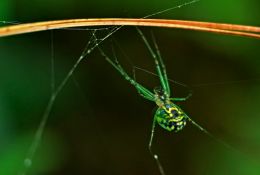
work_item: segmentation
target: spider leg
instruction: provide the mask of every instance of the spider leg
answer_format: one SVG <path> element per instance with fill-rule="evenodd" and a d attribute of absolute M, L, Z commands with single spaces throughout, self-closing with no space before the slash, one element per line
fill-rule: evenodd
<path fill-rule="evenodd" d="M 215 137 L 209 132 L 193 120 L 185 114 L 185 115 L 191 123 L 207 135 L 212 138 L 216 141 L 225 146 L 225 147 L 235 151 L 238 151 L 230 145 L 224 141 L 220 139 Z"/>
<path fill-rule="evenodd" d="M 120 74 L 136 88 L 139 94 L 144 98 L 151 101 L 154 101 L 154 94 L 151 92 L 146 88 L 140 84 L 138 83 L 126 73 L 122 67 L 117 60 L 117 58 L 115 62 L 114 62 L 108 57 L 100 47 L 98 47 L 99 51 L 100 51 L 101 55 L 105 57 L 106 61 L 108 61 Z"/>
<path fill-rule="evenodd" d="M 166 69 L 161 56 L 160 53 L 158 46 L 156 43 L 154 36 L 152 35 L 153 40 L 156 50 L 156 52 L 154 52 L 151 46 L 146 38 L 142 32 L 139 28 L 136 28 L 141 37 L 148 49 L 150 53 L 154 59 L 156 67 L 157 72 L 159 76 L 162 87 L 165 92 L 170 96 L 170 91 L 169 84 L 167 76 Z"/>
<path fill-rule="evenodd" d="M 165 175 L 165 173 L 162 165 L 161 164 L 160 159 L 159 161 L 159 156 L 153 152 L 152 147 L 152 145 L 154 134 L 156 123 L 156 116 L 154 116 L 153 121 L 151 132 L 150 137 L 148 148 L 150 153 L 155 160 L 158 167 L 161 175 Z"/>
<path fill-rule="evenodd" d="M 192 96 L 192 92 L 190 91 L 188 95 L 186 97 L 178 98 L 170 98 L 170 100 L 176 102 L 181 101 L 185 101 L 191 97 Z"/>
<path fill-rule="evenodd" d="M 197 123 L 193 120 L 187 115 L 186 116 L 191 123 L 203 132 L 208 135 L 212 137 L 213 137 L 209 132 Z"/>
<path fill-rule="evenodd" d="M 132 74 L 134 81 L 138 81 L 136 79 L 136 70 L 135 72 L 136 67 L 134 65 L 132 69 L 132 72 L 133 76 Z M 137 89 L 138 94 L 144 98 L 147 99 L 142 92 Z M 118 63 L 118 62 L 117 61 L 117 63 Z M 149 99 L 148 98 L 148 100 L 149 100 Z"/>

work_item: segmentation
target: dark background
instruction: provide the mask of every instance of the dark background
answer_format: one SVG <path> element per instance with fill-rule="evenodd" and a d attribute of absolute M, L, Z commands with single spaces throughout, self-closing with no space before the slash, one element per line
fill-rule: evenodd
<path fill-rule="evenodd" d="M 256 175 L 260 174 L 260 114 L 260 78 L 259 41 L 255 39 L 172 29 L 142 27 L 142 29 L 149 40 L 153 31 L 168 71 L 169 78 L 189 85 L 193 91 L 192 98 L 179 104 L 186 113 L 205 128 L 215 137 L 230 145 L 232 149 L 206 135 L 189 123 L 185 129 L 178 133 L 170 133 L 157 126 L 153 147 L 160 157 L 167 175 L 189 175 L 217 175 L 221 174 Z M 147 149 L 153 116 L 156 106 L 140 97 L 132 86 L 126 81 L 100 55 L 96 49 L 92 54 L 77 67 L 76 71 L 58 96 L 49 117 L 40 146 L 37 150 L 28 174 L 46 174 L 50 175 L 69 174 L 118 175 L 159 174 L 156 165 Z M 55 30 L 0 38 L 0 175 L 17 174 L 22 168 L 23 160 L 36 132 L 51 92 L 51 58 L 55 63 L 55 80 L 58 85 L 80 55 L 92 32 L 88 30 Z M 99 0 L 91 1 L 34 0 L 30 1 L 19 0 L 0 0 L 0 21 L 21 23 L 59 19 L 111 17 L 141 17 L 185 3 L 186 1 L 159 0 L 127 1 L 114 0 L 110 1 Z M 256 0 L 243 1 L 235 0 L 222 0 L 214 1 L 200 0 L 202 1 L 155 16 L 153 18 L 183 19 L 190 20 L 218 22 L 260 26 L 260 2 Z M 133 27 L 124 27 L 101 45 L 109 55 L 116 54 L 125 69 L 131 74 L 132 65 L 154 72 L 154 63 L 139 35 Z M 141 71 L 136 72 L 137 81 L 151 89 L 159 84 L 158 78 Z M 181 97 L 187 95 L 187 88 L 171 84 L 174 97 Z M 105 35 L 107 31 L 100 31 L 97 36 Z M 115 49 L 114 54 L 111 50 L 112 44 Z"/>

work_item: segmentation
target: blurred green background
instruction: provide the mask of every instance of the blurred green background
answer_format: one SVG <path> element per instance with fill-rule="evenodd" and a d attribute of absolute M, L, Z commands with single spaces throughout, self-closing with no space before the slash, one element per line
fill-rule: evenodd
<path fill-rule="evenodd" d="M 260 62 L 260 41 L 253 39 L 173 29 L 147 28 L 142 28 L 148 39 L 151 39 L 150 30 L 154 32 L 170 78 L 189 85 L 193 91 L 193 98 L 179 104 L 188 115 L 211 132 L 214 136 L 231 145 L 233 149 L 227 148 L 222 144 L 209 137 L 190 124 L 180 133 L 170 133 L 157 126 L 153 148 L 160 156 L 167 175 L 196 175 L 217 174 L 256 175 L 260 174 Z M 82 174 L 100 175 L 98 174 L 129 175 L 147 174 L 154 175 L 159 174 L 155 163 L 149 153 L 147 148 L 155 105 L 141 98 L 133 87 L 120 76 L 104 59 L 96 50 L 78 66 L 73 76 L 57 97 L 44 131 L 43 139 L 36 153 L 28 174 L 46 174 L 51 175 Z M 22 168 L 23 161 L 37 129 L 51 93 L 51 58 L 55 63 L 55 80 L 58 85 L 81 53 L 89 39 L 90 31 L 82 30 L 55 30 L 0 38 L 0 175 L 18 174 Z M 59 19 L 108 17 L 141 17 L 188 2 L 184 1 L 163 0 L 123 1 L 116 0 L 108 1 L 101 0 L 91 1 L 34 0 L 30 1 L 19 0 L 0 0 L 0 21 L 15 22 L 21 23 Z M 196 3 L 155 16 L 153 18 L 183 19 L 190 20 L 232 23 L 260 26 L 260 1 L 254 0 L 243 1 L 233 0 L 224 0 L 212 1 L 202 0 Z M 134 65 L 154 72 L 154 64 L 142 41 L 133 27 L 125 27 L 113 35 L 113 42 L 118 59 L 130 74 Z M 151 89 L 159 83 L 158 78 L 140 71 L 136 71 L 137 81 Z M 171 84 L 174 97 L 185 96 L 187 92 L 185 88 Z M 113 55 L 111 48 L 111 38 L 101 45 L 109 55 Z M 1 26 L 8 25 L 2 22 Z"/>

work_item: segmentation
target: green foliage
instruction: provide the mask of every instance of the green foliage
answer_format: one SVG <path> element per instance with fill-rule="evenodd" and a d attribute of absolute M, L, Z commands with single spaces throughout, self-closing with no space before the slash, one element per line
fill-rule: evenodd
<path fill-rule="evenodd" d="M 228 149 L 211 139 L 189 124 L 182 132 L 175 134 L 169 133 L 157 128 L 154 140 L 154 148 L 161 158 L 167 174 L 242 174 L 259 175 L 260 152 L 259 107 L 260 100 L 259 81 L 260 70 L 259 51 L 259 41 L 253 39 L 218 35 L 199 32 L 153 28 L 157 42 L 168 71 L 169 78 L 192 86 L 194 92 L 191 99 L 177 104 L 191 117 L 217 137 L 233 146 L 238 152 Z M 78 66 L 72 79 L 63 89 L 56 101 L 47 124 L 43 139 L 37 152 L 29 174 L 126 174 L 157 174 L 157 169 L 147 150 L 148 138 L 154 113 L 150 112 L 154 106 L 140 98 L 134 89 L 117 74 L 113 69 L 98 53 L 94 52 Z M 51 92 L 51 58 L 54 58 L 56 85 L 62 80 L 80 54 L 89 38 L 89 31 L 54 30 L 52 35 L 50 31 L 4 38 L 0 38 L 0 174 L 9 175 L 19 171 L 37 128 Z M 107 1 L 102 0 L 90 1 L 64 1 L 18 0 L 12 1 L 0 0 L 0 21 L 13 21 L 24 22 L 57 19 L 101 17 L 142 17 L 180 4 L 187 1 L 157 1 L 143 0 L 121 1 L 117 0 Z M 259 25 L 259 1 L 254 0 L 246 1 L 225 0 L 213 1 L 202 0 L 196 3 L 161 14 L 153 18 L 167 18 Z M 120 49 L 115 49 L 118 58 L 131 76 L 131 62 L 136 66 L 153 71 L 154 64 L 141 39 L 133 28 L 124 27 L 114 35 L 125 54 L 120 54 Z M 159 84 L 158 78 L 143 72 L 136 72 L 137 80 L 151 89 Z M 181 97 L 186 95 L 186 89 L 170 83 L 173 97 Z M 111 51 L 111 41 L 101 46 Z M 130 62 L 122 55 L 127 55 Z"/>

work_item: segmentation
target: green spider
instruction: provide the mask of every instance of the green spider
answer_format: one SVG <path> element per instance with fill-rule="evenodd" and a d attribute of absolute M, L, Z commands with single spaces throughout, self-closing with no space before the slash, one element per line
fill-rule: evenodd
<path fill-rule="evenodd" d="M 193 94 L 189 93 L 187 97 L 181 98 L 170 98 L 171 93 L 167 76 L 166 69 L 161 56 L 157 45 L 155 41 L 154 37 L 152 37 L 156 51 L 154 51 L 145 37 L 141 30 L 137 28 L 137 30 L 149 51 L 153 58 L 156 66 L 156 70 L 160 80 L 161 86 L 154 88 L 153 93 L 130 77 L 122 67 L 117 60 L 113 61 L 105 54 L 103 50 L 99 49 L 101 53 L 110 64 L 128 81 L 133 85 L 141 96 L 147 100 L 155 102 L 158 107 L 156 111 L 154 116 L 150 139 L 149 144 L 149 150 L 152 155 L 155 159 L 158 165 L 161 174 L 165 174 L 163 169 L 160 163 L 157 155 L 153 153 L 151 149 L 156 122 L 163 128 L 168 131 L 172 131 L 177 132 L 182 130 L 185 126 L 188 120 L 202 131 L 209 135 L 212 135 L 194 121 L 186 114 L 184 112 L 180 107 L 175 104 L 175 102 L 187 100 Z"/>

